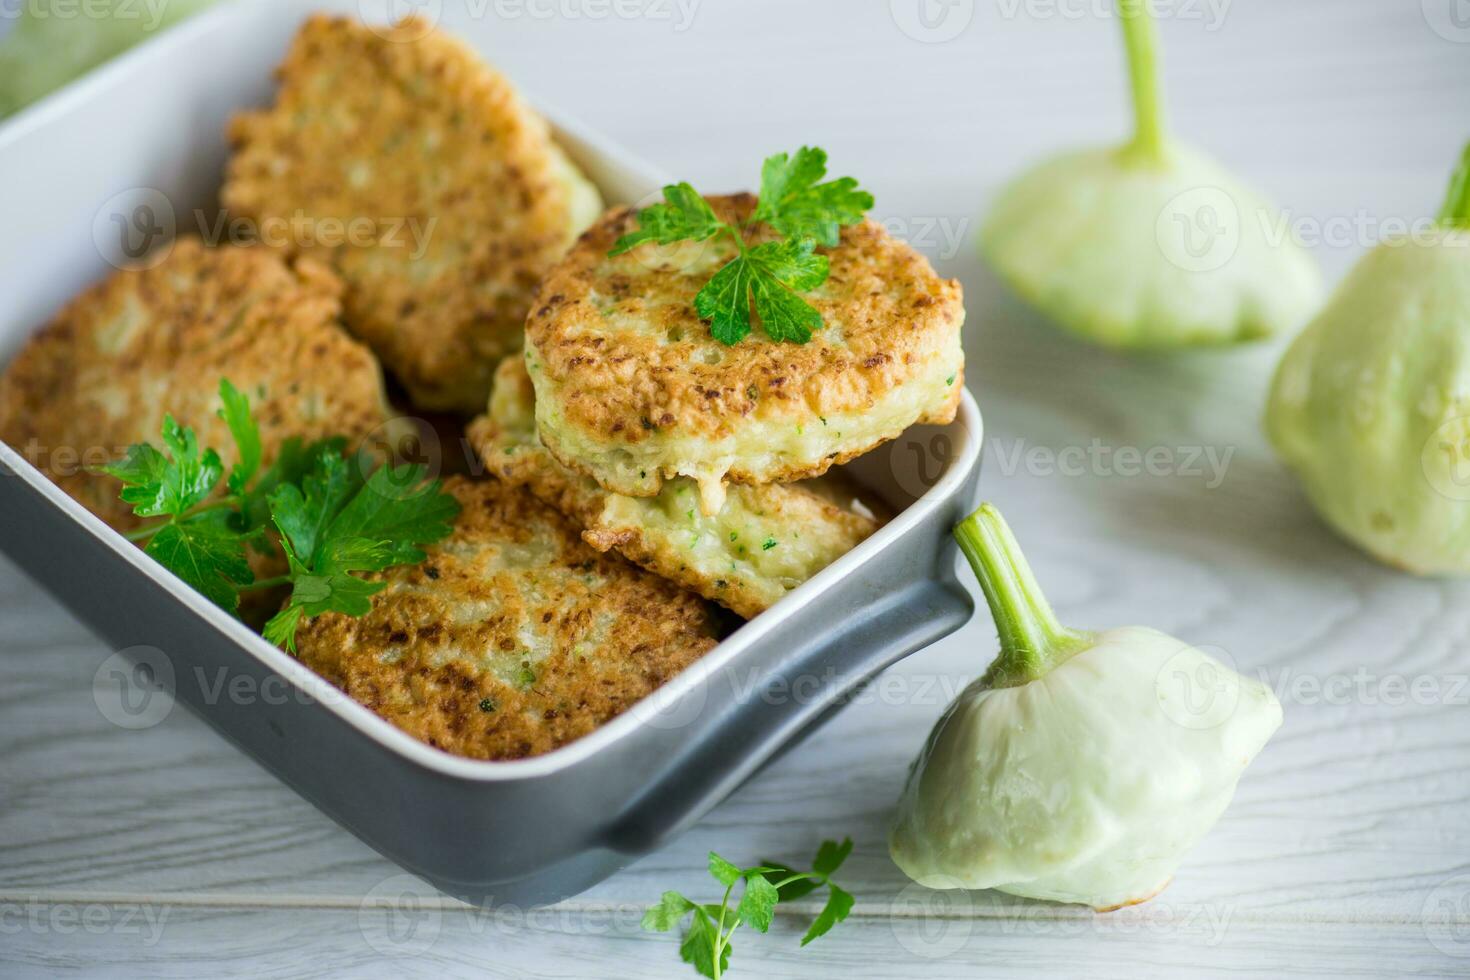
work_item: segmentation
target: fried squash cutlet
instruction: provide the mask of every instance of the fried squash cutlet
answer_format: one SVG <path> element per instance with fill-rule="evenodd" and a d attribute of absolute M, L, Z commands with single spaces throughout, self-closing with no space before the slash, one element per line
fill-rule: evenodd
<path fill-rule="evenodd" d="M 641 566 L 721 604 L 745 618 L 753 618 L 873 533 L 880 525 L 875 516 L 839 506 L 811 482 L 732 487 L 719 513 L 708 518 L 699 511 L 695 483 L 684 477 L 666 482 L 657 496 L 638 498 L 607 492 L 594 479 L 564 467 L 537 438 L 532 385 L 521 358 L 509 358 L 498 368 L 488 413 L 472 423 L 468 433 L 473 446 L 492 473 L 509 482 L 524 487 L 583 526 L 583 539 L 600 551 L 613 550 Z"/>
<path fill-rule="evenodd" d="M 379 367 L 371 352 L 338 327 L 341 284 L 327 268 L 306 259 L 289 266 L 279 254 L 261 248 L 229 246 L 210 248 L 194 237 L 173 242 L 168 256 L 151 268 L 122 270 L 74 299 L 19 352 L 0 378 L 0 437 L 83 505 L 118 530 L 130 530 L 141 521 L 119 497 L 120 482 L 88 471 L 122 456 L 130 443 L 157 442 L 165 413 L 197 431 L 200 446 L 218 449 L 227 466 L 233 459 L 233 443 L 226 423 L 218 417 L 220 379 L 227 378 L 249 398 L 260 429 L 267 466 L 286 437 L 308 440 L 341 435 L 354 442 L 382 429 L 390 416 Z"/>
<path fill-rule="evenodd" d="M 234 150 L 221 197 L 229 212 L 253 221 L 264 241 L 328 258 L 347 284 L 345 318 L 348 328 L 370 345 L 420 408 L 471 413 L 482 410 L 497 361 L 519 348 L 530 299 L 540 278 L 601 210 L 600 195 L 554 143 L 544 120 L 525 104 L 506 79 L 485 65 L 470 48 L 410 18 L 388 30 L 319 14 L 305 21 L 278 73 L 280 88 L 274 107 L 236 117 L 228 132 Z"/>
<path fill-rule="evenodd" d="M 620 559 L 597 552 L 583 542 L 572 522 L 522 489 L 500 481 L 452 477 L 444 486 L 463 506 L 452 536 L 427 548 L 426 562 L 373 574 L 387 586 L 373 597 L 371 610 L 359 619 L 332 612 L 304 622 L 297 635 L 299 658 L 346 693 L 409 734 L 454 755 L 503 761 L 545 753 L 591 732 L 642 699 L 717 644 L 717 624 L 711 608 L 699 598 Z"/>
<path fill-rule="evenodd" d="M 774 342 L 758 329 L 732 347 L 720 344 L 694 310 L 694 296 L 735 253 L 735 245 L 722 236 L 698 246 L 643 244 L 616 258 L 607 255 L 615 240 L 639 226 L 635 210 L 615 209 L 593 226 L 545 278 L 526 326 L 528 363 L 536 391 L 536 416 L 541 439 L 559 460 L 622 495 L 651 496 L 676 475 L 697 480 L 706 514 L 718 512 L 724 481 L 757 485 L 813 477 L 898 435 L 911 424 L 952 421 L 960 397 L 964 361 L 960 336 L 964 315 L 960 285 L 940 278 L 922 256 L 871 220 L 843 229 L 837 247 L 817 249 L 830 259 L 830 279 L 803 297 L 819 310 L 826 324 L 805 344 Z M 707 199 L 723 222 L 747 221 L 757 202 L 748 194 Z M 761 225 L 747 234 L 751 243 L 769 240 L 773 233 Z"/>

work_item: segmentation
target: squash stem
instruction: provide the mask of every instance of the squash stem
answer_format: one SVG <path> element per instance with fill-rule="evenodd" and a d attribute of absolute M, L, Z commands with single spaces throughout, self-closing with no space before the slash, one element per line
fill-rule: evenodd
<path fill-rule="evenodd" d="M 1158 29 L 1145 0 L 1118 0 L 1118 9 L 1124 35 L 1133 99 L 1136 129 L 1134 138 L 1125 151 L 1132 159 L 1162 164 L 1166 159 L 1166 140 L 1162 91 L 1159 82 Z"/>
<path fill-rule="evenodd" d="M 1470 230 L 1470 144 L 1466 145 L 1459 165 L 1451 179 L 1447 196 L 1439 216 L 1439 222 L 1447 227 Z"/>
<path fill-rule="evenodd" d="M 990 687 L 1012 687 L 1035 680 L 1091 644 L 1092 635 L 1062 627 L 1044 596 L 1008 525 L 995 507 L 987 503 L 954 528 L 954 535 L 977 577 L 997 627 L 1002 650 L 984 677 Z"/>

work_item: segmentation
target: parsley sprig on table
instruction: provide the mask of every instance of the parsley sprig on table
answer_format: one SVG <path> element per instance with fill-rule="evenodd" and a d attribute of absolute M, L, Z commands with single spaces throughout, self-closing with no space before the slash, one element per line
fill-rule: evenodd
<path fill-rule="evenodd" d="M 825 906 L 801 940 L 802 947 L 823 935 L 849 915 L 855 898 L 829 880 L 853 849 L 850 838 L 840 843 L 824 840 L 815 856 L 812 872 L 802 872 L 776 862 L 742 869 L 713 852 L 708 853 L 709 873 L 726 888 L 720 904 L 697 904 L 676 891 L 666 891 L 658 904 L 648 909 L 642 920 L 643 929 L 668 932 L 693 913 L 680 950 L 682 959 L 711 980 L 719 980 L 728 968 L 732 947 L 730 937 L 742 924 L 764 933 L 770 928 L 777 903 L 798 899 L 825 885 L 829 892 Z M 736 886 L 743 881 L 743 889 L 734 910 L 729 906 Z"/>
<path fill-rule="evenodd" d="M 286 585 L 292 587 L 288 602 L 263 630 L 267 639 L 292 651 L 300 618 L 333 611 L 360 617 L 370 609 L 370 599 L 385 583 L 366 581 L 352 574 L 419 562 L 426 557 L 418 546 L 447 537 L 460 507 L 420 465 L 375 465 L 368 456 L 344 457 L 345 438 L 328 438 L 308 444 L 294 437 L 283 442 L 271 467 L 263 469 L 263 444 L 247 398 L 227 380 L 220 381 L 221 416 L 231 432 L 238 457 L 226 477 L 218 451 L 200 447 L 195 431 L 166 414 L 162 428 L 163 450 L 145 442 L 131 446 L 120 461 L 102 469 L 124 483 L 120 495 L 141 517 L 162 518 L 127 534 L 131 540 L 146 541 L 145 552 L 223 609 L 237 614 L 242 592 Z M 256 581 L 247 558 L 247 548 L 273 555 L 272 530 L 278 533 L 289 564 L 286 575 Z M 215 494 L 223 476 L 224 493 Z"/>
<path fill-rule="evenodd" d="M 859 223 L 875 201 L 851 176 L 825 182 L 827 154 L 821 148 L 803 147 L 793 155 L 781 153 L 764 160 L 758 206 L 743 227 L 722 222 L 702 196 L 687 181 L 663 188 L 664 202 L 639 211 L 639 229 L 618 239 L 608 255 L 618 256 L 646 242 L 668 245 L 684 241 L 702 242 L 724 233 L 732 239 L 739 253 L 717 272 L 696 295 L 695 308 L 700 317 L 710 322 L 712 336 L 724 345 L 734 345 L 750 334 L 752 307 L 765 333 L 774 340 L 804 343 L 824 324 L 820 312 L 799 295 L 823 285 L 830 273 L 828 257 L 814 253 L 816 246 L 836 247 L 842 227 Z M 784 237 L 752 246 L 746 244 L 745 231 L 762 222 Z"/>

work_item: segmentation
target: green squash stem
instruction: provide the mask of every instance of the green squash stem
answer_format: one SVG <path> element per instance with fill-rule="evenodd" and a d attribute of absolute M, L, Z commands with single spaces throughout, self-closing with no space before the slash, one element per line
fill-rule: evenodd
<path fill-rule="evenodd" d="M 1124 36 L 1134 105 L 1136 132 L 1133 140 L 1124 150 L 1124 157 L 1132 161 L 1160 165 L 1167 161 L 1163 98 L 1159 82 L 1158 32 L 1156 24 L 1144 0 L 1118 0 L 1118 8 Z"/>
<path fill-rule="evenodd" d="M 979 581 L 997 628 L 1002 649 L 983 679 L 986 684 L 993 688 L 1014 687 L 1037 679 L 1094 642 L 1091 634 L 1062 627 L 1041 591 L 1009 527 L 995 506 L 987 503 L 955 527 L 953 533 Z"/>
<path fill-rule="evenodd" d="M 1466 145 L 1458 167 L 1452 177 L 1446 199 L 1439 215 L 1439 222 L 1446 227 L 1470 230 L 1470 144 Z"/>

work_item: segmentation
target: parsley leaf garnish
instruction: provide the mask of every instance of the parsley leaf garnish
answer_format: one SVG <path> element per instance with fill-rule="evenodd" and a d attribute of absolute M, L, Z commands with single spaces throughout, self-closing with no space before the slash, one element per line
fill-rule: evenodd
<path fill-rule="evenodd" d="M 121 499 L 134 505 L 135 514 L 146 517 L 178 517 L 203 501 L 211 492 L 224 471 L 218 454 L 212 449 L 201 451 L 193 428 L 181 428 L 171 415 L 165 415 L 162 427 L 162 436 L 167 454 L 147 444 L 131 445 L 121 462 L 104 467 L 103 471 L 124 481 Z"/>
<path fill-rule="evenodd" d="M 382 541 L 385 548 L 386 565 L 415 564 L 427 557 L 417 546 L 447 537 L 460 508 L 454 498 L 440 492 L 440 482 L 425 483 L 426 466 L 414 464 L 397 467 L 385 465 L 372 472 L 365 486 L 342 510 L 329 530 L 329 540 L 355 537 Z"/>
<path fill-rule="evenodd" d="M 294 651 L 295 630 L 301 618 L 335 611 L 358 617 L 371 609 L 371 596 L 385 587 L 383 582 L 369 582 L 352 574 L 422 561 L 427 555 L 417 546 L 447 537 L 460 508 L 454 498 L 441 492 L 439 481 L 425 481 L 425 466 L 382 464 L 364 481 L 357 477 L 361 466 L 324 450 L 300 487 L 286 483 L 270 495 L 271 514 L 286 550 L 293 592 L 283 609 L 265 625 L 265 638 Z"/>
<path fill-rule="evenodd" d="M 874 199 L 870 193 L 860 190 L 855 178 L 845 177 L 819 184 L 826 171 L 827 153 L 819 148 L 802 147 L 792 158 L 783 153 L 767 158 L 763 164 L 759 203 L 752 220 L 765 222 L 790 238 L 810 238 L 827 247 L 836 247 L 841 227 L 861 222 L 865 212 L 873 207 Z"/>
<path fill-rule="evenodd" d="M 132 504 L 137 516 L 167 518 L 128 535 L 135 540 L 148 539 L 144 551 L 221 607 L 234 613 L 239 605 L 239 587 L 251 585 L 254 577 L 244 557 L 240 536 L 219 513 L 202 506 L 223 475 L 223 464 L 214 449 L 201 450 L 194 429 L 181 427 L 171 415 L 165 415 L 161 431 L 165 452 L 147 443 L 130 446 L 120 461 L 104 467 L 101 471 L 122 481 L 121 500 Z"/>
<path fill-rule="evenodd" d="M 233 613 L 238 609 L 241 587 L 252 585 L 254 577 L 243 550 L 241 537 L 226 525 L 222 511 L 201 513 L 180 521 L 171 521 L 158 529 L 146 545 L 145 552 L 216 604 Z"/>
<path fill-rule="evenodd" d="M 746 249 L 717 273 L 696 296 L 695 307 L 700 316 L 710 321 L 713 336 L 728 347 L 737 343 L 751 331 L 750 313 L 751 299 L 765 331 L 773 340 L 805 343 L 823 324 L 820 313 L 797 294 L 822 285 L 829 273 L 828 257 L 812 254 L 815 244 L 810 238 L 798 241 L 772 241 Z"/>
<path fill-rule="evenodd" d="M 828 890 L 828 901 L 801 941 L 802 946 L 823 935 L 849 915 L 855 902 L 853 896 L 831 882 L 831 878 L 852 851 L 852 840 L 824 841 L 813 861 L 812 872 L 801 872 L 776 862 L 742 869 L 712 851 L 708 855 L 708 868 L 712 877 L 726 889 L 719 905 L 695 903 L 676 891 L 666 891 L 658 903 L 646 910 L 641 922 L 645 931 L 671 931 L 688 917 L 690 922 L 680 947 L 681 958 L 710 980 L 719 980 L 728 968 L 732 949 L 731 936 L 742 924 L 764 934 L 773 922 L 775 907 L 781 902 L 794 900 L 825 886 Z M 730 903 L 735 887 L 744 882 L 738 904 L 731 910 Z"/>
<path fill-rule="evenodd" d="M 320 447 L 316 453 L 309 471 L 301 478 L 300 483 L 286 483 L 274 489 L 268 499 L 273 522 L 282 535 L 288 554 L 312 556 L 330 523 L 361 486 L 361 480 L 357 466 L 329 447 Z"/>
<path fill-rule="evenodd" d="M 243 533 L 250 535 L 252 544 L 264 554 L 275 554 L 268 532 L 272 525 L 269 497 L 278 487 L 290 484 L 299 485 L 313 466 L 316 459 L 324 452 L 340 456 L 346 451 L 347 439 L 339 437 L 332 437 L 307 444 L 298 437 L 288 437 L 279 445 L 275 461 L 239 497 L 239 525 Z"/>
<path fill-rule="evenodd" d="M 229 473 L 228 486 L 231 494 L 240 495 L 260 468 L 263 452 L 259 429 L 249 409 L 248 399 L 227 380 L 222 380 L 220 386 L 220 397 L 223 405 L 218 414 L 226 423 L 236 444 L 238 459 Z"/>
<path fill-rule="evenodd" d="M 714 275 L 695 297 L 695 309 L 700 317 L 709 321 L 713 338 L 727 346 L 732 346 L 748 335 L 751 329 L 749 296 L 751 285 L 751 266 L 743 255 L 726 265 Z"/>
<path fill-rule="evenodd" d="M 800 296 L 825 284 L 830 272 L 828 257 L 814 254 L 815 246 L 836 247 L 842 227 L 859 223 L 875 201 L 851 176 L 824 182 L 827 156 L 821 148 L 803 147 L 793 155 L 782 153 L 767 158 L 763 164 L 759 200 L 747 224 L 738 227 L 722 221 L 688 182 L 664 187 L 664 201 L 639 211 L 637 230 L 618 238 L 608 254 L 615 257 L 649 241 L 663 246 L 684 241 L 700 242 L 724 233 L 734 242 L 738 254 L 714 274 L 695 296 L 694 307 L 699 316 L 710 323 L 711 333 L 722 345 L 733 346 L 750 334 L 753 314 L 772 340 L 805 343 L 824 325 L 820 312 Z M 785 237 L 750 247 L 746 242 L 746 232 L 762 222 Z"/>
<path fill-rule="evenodd" d="M 460 507 L 421 466 L 379 465 L 367 456 L 345 457 L 346 439 L 334 437 L 307 444 L 295 437 L 283 441 L 271 466 L 263 470 L 263 443 L 247 397 L 226 380 L 220 381 L 220 415 L 235 441 L 236 457 L 227 478 L 218 452 L 200 448 L 195 431 L 166 416 L 162 428 L 163 451 L 147 443 L 130 446 L 121 460 L 101 470 L 123 482 L 120 495 L 139 516 L 165 518 L 128 533 L 130 540 L 146 541 L 145 552 L 222 608 L 237 614 L 242 591 L 290 584 L 287 604 L 265 627 L 266 638 L 293 651 L 296 628 L 302 617 L 333 611 L 360 617 L 371 608 L 371 596 L 384 586 L 353 574 L 420 562 L 426 557 L 420 546 L 447 537 Z M 256 582 L 247 558 L 247 546 L 271 554 L 270 529 L 278 531 L 288 564 L 287 575 Z M 215 493 L 224 477 L 224 493 Z"/>
<path fill-rule="evenodd" d="M 727 227 L 717 216 L 702 196 L 686 181 L 663 188 L 664 202 L 644 209 L 639 213 L 640 229 L 618 239 L 609 255 L 620 255 L 649 240 L 664 246 L 686 240 L 698 242 L 714 236 Z"/>

